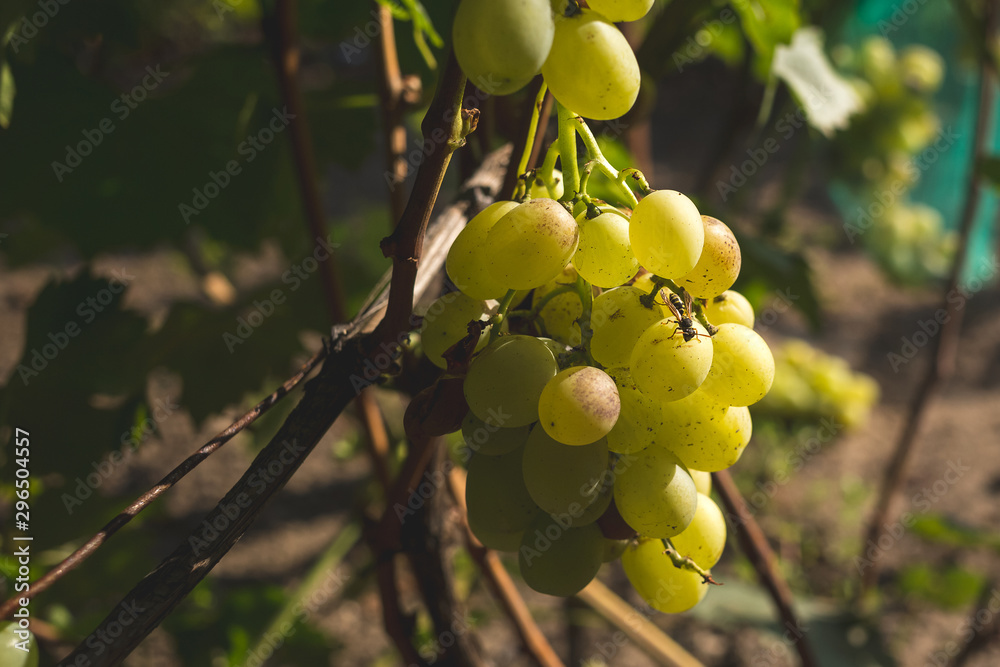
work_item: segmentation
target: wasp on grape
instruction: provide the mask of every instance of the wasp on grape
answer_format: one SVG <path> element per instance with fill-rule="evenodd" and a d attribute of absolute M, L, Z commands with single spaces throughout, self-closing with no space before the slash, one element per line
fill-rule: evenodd
<path fill-rule="evenodd" d="M 668 338 L 671 338 L 679 332 L 683 335 L 685 343 L 699 336 L 710 337 L 712 336 L 698 332 L 694 327 L 694 323 L 688 314 L 692 309 L 692 303 L 690 294 L 686 294 L 686 299 L 682 301 L 681 297 L 675 293 L 669 291 L 669 297 L 665 299 L 665 303 L 678 322 L 678 326 Z"/>

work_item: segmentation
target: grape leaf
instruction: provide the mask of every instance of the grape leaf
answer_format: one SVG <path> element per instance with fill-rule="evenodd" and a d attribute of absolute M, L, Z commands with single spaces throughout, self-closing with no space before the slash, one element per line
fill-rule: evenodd
<path fill-rule="evenodd" d="M 835 71 L 823 51 L 822 33 L 818 28 L 812 26 L 798 29 L 789 46 L 780 44 L 775 47 L 772 69 L 773 74 L 787 84 L 794 94 L 799 104 L 806 112 L 809 123 L 828 137 L 836 130 L 844 129 L 848 125 L 850 116 L 862 110 L 863 106 L 861 98 L 850 84 Z"/>

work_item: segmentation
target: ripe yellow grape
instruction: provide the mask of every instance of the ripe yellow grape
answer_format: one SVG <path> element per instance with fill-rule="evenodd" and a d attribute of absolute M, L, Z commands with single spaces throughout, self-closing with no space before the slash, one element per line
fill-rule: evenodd
<path fill-rule="evenodd" d="M 695 321 L 694 328 L 701 335 L 685 341 L 676 319 L 672 317 L 664 319 L 648 328 L 640 337 L 632 351 L 630 358 L 630 368 L 633 380 L 642 393 L 664 402 L 676 401 L 690 395 L 702 384 L 711 367 L 713 352 L 712 340 L 701 325 Z"/>
<path fill-rule="evenodd" d="M 550 2 L 546 0 L 462 0 L 456 12 L 452 33 L 455 55 L 469 81 L 488 94 L 501 95 L 512 93 L 524 86 L 539 72 L 551 49 L 555 29 Z"/>
<path fill-rule="evenodd" d="M 694 268 L 702 252 L 705 238 L 705 227 L 698 209 L 690 199 L 681 193 L 671 190 L 659 190 L 643 198 L 634 209 L 630 221 L 630 241 L 632 250 L 641 265 L 654 274 L 663 278 L 674 279 L 685 275 Z"/>
<path fill-rule="evenodd" d="M 591 366 L 574 366 L 561 371 L 546 384 L 539 399 L 539 422 L 547 434 L 555 440 L 566 445 L 586 445 L 602 438 L 612 429 L 618 418 L 621 407 L 617 388 L 613 379 L 603 371 Z"/>
<path fill-rule="evenodd" d="M 647 539 L 640 539 L 639 543 L 626 549 L 621 558 L 625 573 L 633 587 L 644 601 L 652 607 L 664 613 L 679 613 L 691 609 L 701 601 L 707 592 L 708 586 L 697 573 L 675 567 L 669 557 L 664 554 L 664 546 L 659 540 Z"/>
<path fill-rule="evenodd" d="M 610 288 L 623 284 L 634 276 L 640 266 L 629 246 L 629 219 L 610 208 L 593 219 L 587 219 L 585 212 L 576 217 L 580 228 L 580 241 L 572 262 L 582 277 L 594 285 L 604 288 Z"/>
<path fill-rule="evenodd" d="M 652 537 L 669 538 L 683 531 L 691 521 L 696 511 L 697 495 L 693 480 L 678 458 L 665 449 L 657 447 L 643 450 L 620 459 L 615 467 L 614 499 L 618 510 L 627 524 L 641 534 Z"/>
<path fill-rule="evenodd" d="M 489 271 L 483 269 L 489 257 L 486 241 L 488 233 L 500 218 L 518 205 L 514 201 L 500 201 L 492 204 L 471 219 L 455 239 L 448 253 L 446 261 L 446 272 L 453 283 L 464 293 L 475 299 L 498 299 L 504 296 L 508 287 L 492 277 Z"/>
<path fill-rule="evenodd" d="M 579 346 L 582 341 L 579 319 L 583 313 L 583 305 L 578 294 L 572 290 L 556 296 L 547 301 L 538 313 L 545 333 L 554 339 L 571 347 Z M 577 272 L 573 265 L 568 265 L 554 279 L 535 289 L 532 298 L 532 307 L 536 306 L 547 295 L 552 291 L 575 283 L 577 279 Z"/>
<path fill-rule="evenodd" d="M 542 74 L 554 98 L 574 114 L 597 120 L 608 120 L 620 117 L 630 110 L 637 97 L 640 83 L 640 71 L 634 54 L 625 37 L 612 23 L 596 12 L 585 9 L 571 17 L 557 16 L 551 50 L 542 67 Z"/>
<path fill-rule="evenodd" d="M 685 530 L 670 539 L 677 552 L 682 556 L 689 557 L 700 567 L 706 570 L 711 569 L 720 559 L 726 543 L 726 528 L 725 517 L 716 503 L 706 495 L 699 493 L 697 507 L 694 518 Z"/>
<path fill-rule="evenodd" d="M 594 359 L 606 367 L 629 366 L 631 353 L 636 343 L 645 331 L 669 314 L 659 304 L 647 309 L 639 300 L 647 293 L 634 286 L 621 286 L 602 293 L 595 298 L 592 307 L 591 324 L 593 333 L 591 341 L 591 353 Z"/>
<path fill-rule="evenodd" d="M 678 284 L 696 298 L 711 298 L 721 294 L 733 285 L 739 275 L 741 266 L 741 252 L 735 237 L 729 227 L 716 218 L 702 215 L 704 227 L 704 244 L 700 257 L 692 270 L 677 280 Z"/>
<path fill-rule="evenodd" d="M 752 432 L 752 423 L 748 408 L 732 406 L 717 403 L 703 392 L 699 391 L 685 399 L 663 405 L 663 428 L 674 435 L 672 439 L 661 438 L 657 445 L 664 446 L 675 455 L 690 469 L 713 472 L 725 469 L 736 463 L 749 442 Z"/>
<path fill-rule="evenodd" d="M 599 13 L 612 22 L 626 22 L 635 21 L 646 15 L 654 4 L 654 0 L 588 0 L 588 6 L 593 10 Z"/>
<path fill-rule="evenodd" d="M 721 294 L 708 300 L 704 308 L 705 315 L 709 322 L 716 326 L 726 323 L 740 324 L 749 328 L 753 328 L 755 318 L 753 308 L 747 299 L 739 292 L 732 290 L 727 290 Z"/>
<path fill-rule="evenodd" d="M 515 207 L 498 220 L 489 232 L 486 239 L 487 266 L 494 279 L 512 289 L 531 289 L 539 287 L 556 277 L 568 263 L 576 250 L 579 238 L 579 229 L 575 219 L 561 204 L 552 199 L 531 199 Z"/>
<path fill-rule="evenodd" d="M 696 488 L 699 493 L 707 496 L 710 495 L 712 486 L 711 473 L 693 469 L 689 469 L 689 473 L 694 481 Z"/>
<path fill-rule="evenodd" d="M 702 387 L 703 391 L 723 403 L 736 406 L 746 406 L 757 402 L 766 395 L 773 382 L 775 370 L 774 358 L 766 342 L 753 330 L 739 324 L 726 323 L 719 326 L 712 340 L 714 352 L 711 367 Z"/>

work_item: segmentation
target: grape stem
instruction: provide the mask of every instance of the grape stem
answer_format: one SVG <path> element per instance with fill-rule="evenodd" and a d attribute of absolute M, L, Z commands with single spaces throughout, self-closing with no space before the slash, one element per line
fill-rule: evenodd
<path fill-rule="evenodd" d="M 500 302 L 497 313 L 490 318 L 488 323 L 491 327 L 490 334 L 490 343 L 499 337 L 502 323 L 506 319 L 508 310 L 517 292 L 515 289 L 509 289 Z"/>
<path fill-rule="evenodd" d="M 589 159 L 595 161 L 597 169 L 606 176 L 609 180 L 613 181 L 632 209 L 638 204 L 638 200 L 633 192 L 625 183 L 625 179 L 631 174 L 644 188 L 644 192 L 649 190 L 648 184 L 640 172 L 634 168 L 630 168 L 620 171 L 614 168 L 604 155 L 599 146 L 595 137 L 583 118 L 572 115 L 571 119 L 575 124 L 575 130 L 579 135 L 584 143 Z"/>
<path fill-rule="evenodd" d="M 556 199 L 556 182 L 554 177 L 554 173 L 556 160 L 559 156 L 559 149 L 558 140 L 552 142 L 547 150 L 542 166 L 536 170 L 536 177 L 540 177 L 547 189 L 550 197 Z"/>
<path fill-rule="evenodd" d="M 577 160 L 576 125 L 574 114 L 557 101 L 558 138 L 557 142 L 564 182 L 564 192 L 561 200 L 568 201 L 580 190 L 580 180 Z"/>
<path fill-rule="evenodd" d="M 680 556 L 668 539 L 663 539 L 662 542 L 665 548 L 663 553 L 671 559 L 673 565 L 678 568 L 694 572 L 702 577 L 704 583 L 708 583 L 719 586 L 725 584 L 715 581 L 710 572 L 705 570 L 695 563 L 690 557 Z"/>
<path fill-rule="evenodd" d="M 537 319 L 542 309 L 553 299 L 563 294 L 576 291 L 576 284 L 567 284 L 554 289 L 540 297 L 537 303 L 530 309 L 515 310 L 508 313 L 508 317 L 515 317 L 533 320 Z"/>
<path fill-rule="evenodd" d="M 593 300 L 593 289 L 590 283 L 586 281 L 583 277 L 578 275 L 577 279 L 574 286 L 582 304 L 582 313 L 578 321 L 581 333 L 581 347 L 589 365 L 597 366 L 590 354 L 590 342 L 593 335 L 593 330 L 591 326 L 591 320 Z"/>
<path fill-rule="evenodd" d="M 517 173 L 522 176 L 528 170 L 528 165 L 535 142 L 539 122 L 540 114 L 546 94 L 548 90 L 547 85 L 543 80 L 535 99 L 529 124 L 528 133 L 526 138 L 525 147 L 519 162 Z M 515 190 L 515 196 L 519 189 L 520 185 Z"/>

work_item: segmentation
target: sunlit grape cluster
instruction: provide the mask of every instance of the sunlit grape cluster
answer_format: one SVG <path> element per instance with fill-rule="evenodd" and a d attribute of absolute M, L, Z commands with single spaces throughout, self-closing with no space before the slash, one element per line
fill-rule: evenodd
<path fill-rule="evenodd" d="M 602 563 L 620 556 L 633 587 L 655 608 L 676 613 L 692 607 L 705 595 L 707 571 L 719 560 L 725 540 L 725 521 L 709 495 L 709 472 L 725 469 L 738 461 L 752 434 L 748 406 L 764 397 L 773 381 L 774 361 L 766 344 L 753 330 L 753 312 L 745 298 L 729 289 L 739 274 L 741 259 L 738 243 L 725 223 L 700 213 L 690 198 L 673 190 L 646 193 L 631 212 L 579 200 L 575 217 L 569 203 L 541 197 L 494 203 L 472 219 L 455 240 L 446 260 L 446 273 L 460 291 L 447 294 L 430 307 L 422 328 L 423 349 L 435 364 L 464 375 L 464 394 L 469 410 L 461 428 L 469 450 L 467 490 L 468 521 L 473 533 L 489 548 L 518 553 L 521 573 L 531 588 L 553 595 L 573 595 L 593 579 Z"/>
<path fill-rule="evenodd" d="M 802 340 L 790 340 L 775 349 L 775 374 L 772 389 L 758 407 L 759 411 L 791 417 L 812 418 L 831 418 L 848 427 L 859 426 L 866 422 L 879 396 L 879 387 L 873 378 L 863 373 L 852 371 L 845 360 L 817 349 Z"/>
<path fill-rule="evenodd" d="M 607 120 L 620 117 L 630 109 L 638 96 L 640 75 L 638 63 L 624 36 L 612 22 L 633 21 L 645 16 L 653 4 L 652 0 L 599 0 L 589 3 L 589 9 L 582 9 L 574 2 L 542 0 L 461 0 L 453 26 L 453 40 L 456 57 L 471 83 L 491 94 L 503 95 L 515 92 L 541 73 L 553 96 L 566 107 L 581 116 L 597 120 Z"/>

